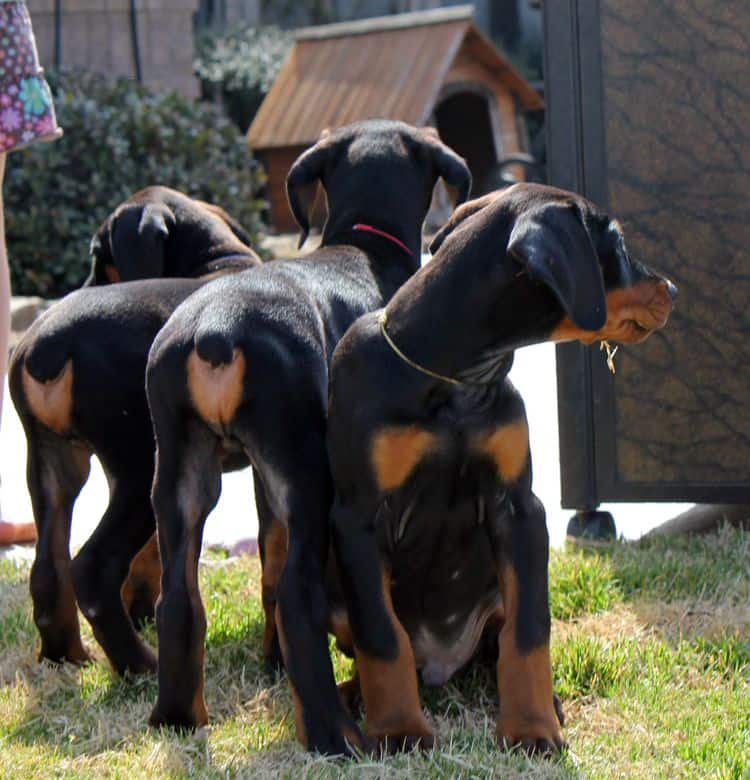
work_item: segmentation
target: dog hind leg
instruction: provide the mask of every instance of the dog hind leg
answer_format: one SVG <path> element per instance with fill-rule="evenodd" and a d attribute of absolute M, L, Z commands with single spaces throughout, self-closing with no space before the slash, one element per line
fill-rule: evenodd
<path fill-rule="evenodd" d="M 121 592 L 131 561 L 153 532 L 154 525 L 149 493 L 150 473 L 123 478 L 108 472 L 111 489 L 110 502 L 98 526 L 74 559 L 72 567 L 76 594 L 81 610 L 91 624 L 95 636 L 118 674 L 130 673 L 134 674 L 153 673 L 156 669 L 156 659 L 152 650 L 139 638 L 123 604 Z"/>
<path fill-rule="evenodd" d="M 33 604 L 34 620 L 42 640 L 39 658 L 57 662 L 67 661 L 78 664 L 89 661 L 90 657 L 81 640 L 76 602 L 71 570 L 69 545 L 73 505 L 89 473 L 90 452 L 82 447 L 52 433 L 34 421 L 25 420 L 27 426 L 27 479 L 38 536 L 35 559 L 31 569 L 30 588 Z"/>
<path fill-rule="evenodd" d="M 288 551 L 285 565 L 277 586 L 276 627 L 285 666 L 292 687 L 298 740 L 308 749 L 327 754 L 350 753 L 353 747 L 362 747 L 362 736 L 338 697 L 327 642 L 328 607 L 324 575 L 329 546 L 329 515 L 332 497 L 332 486 L 325 445 L 325 422 L 317 401 L 316 389 L 298 387 L 294 398 L 287 397 L 283 423 L 260 412 L 268 406 L 258 397 L 255 410 L 237 418 L 235 431 L 261 476 L 272 517 L 288 529 Z"/>
<path fill-rule="evenodd" d="M 287 534 L 286 527 L 274 517 L 265 494 L 265 489 L 257 472 L 254 470 L 255 499 L 259 525 L 258 540 L 262 573 L 262 600 L 265 617 L 265 623 L 262 644 L 263 653 L 267 670 L 271 673 L 283 670 L 283 660 L 275 620 L 277 597 L 277 587 L 285 565 L 287 552 Z"/>
<path fill-rule="evenodd" d="M 156 619 L 159 642 L 159 693 L 150 718 L 150 724 L 194 728 L 206 725 L 208 717 L 204 696 L 204 666 L 206 619 L 198 585 L 198 568 L 204 524 L 207 516 L 218 500 L 222 480 L 217 437 L 200 422 L 193 419 L 183 423 L 172 418 L 169 425 L 170 433 L 163 435 L 165 416 L 157 412 L 154 418 L 158 433 L 157 465 L 153 491 L 153 504 L 156 515 L 163 571 L 160 596 L 157 604 Z"/>

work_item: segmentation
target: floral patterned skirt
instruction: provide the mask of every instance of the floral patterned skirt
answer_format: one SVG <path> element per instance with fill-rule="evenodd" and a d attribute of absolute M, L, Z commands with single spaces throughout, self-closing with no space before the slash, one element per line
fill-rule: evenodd
<path fill-rule="evenodd" d="M 16 149 L 38 140 L 52 140 L 61 136 L 63 132 L 57 125 L 52 97 L 39 63 L 31 21 L 24 2 L 4 2 L 0 0 L 0 153 Z"/>

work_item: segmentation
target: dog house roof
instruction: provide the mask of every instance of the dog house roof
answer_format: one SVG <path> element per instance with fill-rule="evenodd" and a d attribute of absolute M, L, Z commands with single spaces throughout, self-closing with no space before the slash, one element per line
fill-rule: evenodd
<path fill-rule="evenodd" d="M 398 119 L 417 125 L 427 124 L 451 68 L 460 59 L 462 78 L 481 71 L 481 81 L 496 80 L 512 92 L 521 108 L 531 110 L 543 108 L 542 98 L 472 23 L 472 5 L 432 10 L 301 29 L 296 36 L 296 42 L 248 131 L 247 140 L 252 149 L 262 149 L 306 145 L 315 142 L 323 129 L 371 117 Z"/>

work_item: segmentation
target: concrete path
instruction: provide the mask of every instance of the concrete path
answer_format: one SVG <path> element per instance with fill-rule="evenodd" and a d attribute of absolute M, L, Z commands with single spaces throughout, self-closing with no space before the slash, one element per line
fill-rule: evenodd
<path fill-rule="evenodd" d="M 526 402 L 531 434 L 531 447 L 534 469 L 534 490 L 546 507 L 551 540 L 554 545 L 562 544 L 570 511 L 560 509 L 560 486 L 557 430 L 556 384 L 554 366 L 554 346 L 541 345 L 517 351 L 511 376 Z M 25 481 L 26 446 L 22 428 L 8 395 L 7 386 L 0 430 L 0 493 L 4 518 L 25 521 L 31 519 L 31 509 Z M 209 545 L 218 544 L 229 547 L 242 538 L 255 535 L 257 530 L 252 481 L 249 469 L 224 476 L 220 501 L 210 516 L 205 528 L 204 543 Z M 75 507 L 71 545 L 76 548 L 82 544 L 98 521 L 107 503 L 108 492 L 107 483 L 99 464 L 95 462 L 89 479 Z M 618 504 L 605 507 L 613 511 L 619 532 L 627 538 L 636 538 L 691 505 L 683 504 Z M 24 551 L 16 548 L 13 555 L 32 555 L 31 548 Z"/>

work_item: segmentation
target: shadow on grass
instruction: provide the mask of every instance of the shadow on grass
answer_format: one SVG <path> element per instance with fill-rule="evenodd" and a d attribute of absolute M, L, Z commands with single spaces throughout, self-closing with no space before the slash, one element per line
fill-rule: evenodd
<path fill-rule="evenodd" d="M 750 602 L 750 532 L 726 526 L 716 533 L 699 537 L 648 537 L 635 542 L 618 542 L 600 549 L 556 552 L 552 556 L 550 572 L 550 598 L 552 617 L 564 620 L 578 619 L 585 615 L 604 612 L 621 603 L 633 605 L 657 601 L 669 604 L 680 602 L 712 603 L 716 606 Z"/>
<path fill-rule="evenodd" d="M 558 619 L 553 636 L 554 670 L 558 691 L 565 699 L 591 695 L 609 697 L 624 686 L 634 684 L 646 674 L 663 683 L 690 672 L 707 673 L 725 681 L 750 680 L 750 534 L 727 525 L 716 534 L 700 537 L 650 537 L 634 543 L 619 542 L 602 549 L 561 553 L 553 555 L 551 578 L 551 601 L 553 616 Z"/>
<path fill-rule="evenodd" d="M 157 679 L 145 676 L 120 678 L 113 673 L 82 619 L 84 641 L 94 652 L 97 661 L 82 668 L 37 663 L 35 658 L 39 641 L 31 616 L 31 604 L 26 583 L 28 572 L 4 570 L 0 590 L 3 606 L 0 617 L 0 651 L 3 655 L 0 679 L 23 703 L 13 725 L 0 735 L 10 747 L 14 742 L 29 745 L 46 743 L 67 757 L 94 756 L 114 748 L 129 740 L 152 740 L 158 732 L 148 729 L 147 720 L 157 694 Z M 277 680 L 266 673 L 260 649 L 264 620 L 255 582 L 257 563 L 227 568 L 223 571 L 211 570 L 201 573 L 201 584 L 209 625 L 206 640 L 206 695 L 214 724 L 236 716 L 240 705 L 276 684 Z M 145 627 L 144 637 L 153 645 L 157 636 L 151 623 Z"/>
<path fill-rule="evenodd" d="M 529 765 L 501 751 L 493 740 L 497 698 L 493 655 L 472 664 L 440 689 L 421 688 L 422 699 L 438 729 L 438 750 L 425 758 L 403 756 L 384 763 L 374 760 L 341 763 L 303 755 L 295 740 L 287 682 L 265 675 L 260 645 L 264 619 L 260 604 L 257 560 L 201 568 L 201 591 L 208 618 L 206 692 L 212 726 L 210 739 L 149 730 L 145 724 L 156 695 L 156 679 L 119 679 L 110 672 L 100 653 L 97 663 L 81 670 L 40 668 L 32 658 L 38 643 L 25 582 L 28 573 L 0 571 L 0 676 L 15 702 L 9 703 L 8 727 L 0 736 L 8 751 L 15 745 L 46 745 L 56 758 L 95 757 L 112 750 L 114 755 L 133 752 L 173 773 L 200 776 L 232 774 L 331 777 L 368 770 L 374 777 L 402 772 L 448 777 L 462 773 L 462 761 L 478 776 L 526 771 Z M 552 614 L 560 620 L 553 638 L 557 691 L 569 700 L 617 694 L 648 674 L 655 680 L 652 688 L 682 681 L 674 668 L 706 670 L 729 676 L 745 674 L 750 662 L 749 632 L 713 636 L 702 623 L 687 633 L 684 620 L 697 621 L 701 610 L 729 626 L 729 608 L 740 610 L 750 603 L 750 533 L 723 528 L 719 534 L 699 539 L 653 539 L 634 544 L 619 543 L 598 553 L 554 553 L 550 577 Z M 543 766 L 554 777 L 577 773 L 567 757 Z M 333 658 L 339 679 L 345 678 L 348 664 L 338 654 Z M 487 764 L 487 775 L 474 770 Z M 153 642 L 153 626 L 145 634 Z M 571 631 L 569 643 L 562 629 Z"/>

